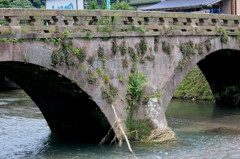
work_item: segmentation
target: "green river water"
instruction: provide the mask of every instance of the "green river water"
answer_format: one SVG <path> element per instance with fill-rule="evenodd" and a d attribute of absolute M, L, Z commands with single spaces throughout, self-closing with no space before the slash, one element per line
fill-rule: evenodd
<path fill-rule="evenodd" d="M 167 117 L 169 125 L 178 137 L 178 141 L 158 144 L 131 143 L 138 159 L 186 159 L 190 158 L 195 159 L 240 159 L 240 126 L 239 122 L 240 116 L 240 110 L 235 108 L 230 109 L 215 107 L 214 102 L 197 102 L 190 101 L 172 100 L 167 111 Z M 0 159 L 132 159 L 137 158 L 130 155 L 126 146 L 120 147 L 113 145 L 106 145 L 102 146 L 89 144 L 83 144 L 60 138 L 52 134 L 49 129 L 39 110 L 27 95 L 21 90 L 0 92 Z"/>

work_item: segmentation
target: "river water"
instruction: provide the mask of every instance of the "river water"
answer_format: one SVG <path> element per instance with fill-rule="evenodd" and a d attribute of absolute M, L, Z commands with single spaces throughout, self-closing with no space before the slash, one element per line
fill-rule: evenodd
<path fill-rule="evenodd" d="M 199 102 L 172 100 L 167 112 L 167 116 L 169 125 L 174 131 L 178 137 L 178 141 L 159 144 L 132 143 L 132 147 L 135 152 L 137 157 L 141 159 L 184 159 L 188 158 L 197 159 L 207 158 L 218 159 L 240 159 L 240 126 L 239 122 L 240 116 L 240 110 L 235 108 L 230 109 L 222 108 L 216 108 L 213 102 Z M 120 147 L 113 145 L 106 145 L 102 146 L 87 144 L 82 144 L 57 137 L 59 136 L 52 135 L 49 129 L 39 110 L 27 95 L 21 90 L 0 92 L 0 159 L 87 159 L 130 159 L 137 158 L 130 155 L 126 146 Z"/>

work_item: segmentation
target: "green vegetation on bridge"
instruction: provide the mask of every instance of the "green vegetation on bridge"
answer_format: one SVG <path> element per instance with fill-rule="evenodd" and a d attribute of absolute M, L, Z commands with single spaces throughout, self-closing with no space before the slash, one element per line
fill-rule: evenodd
<path fill-rule="evenodd" d="M 211 100 L 213 99 L 213 95 L 210 87 L 205 77 L 201 71 L 198 67 L 193 67 L 195 68 L 191 69 L 187 75 L 181 83 L 177 89 L 174 95 L 175 98 L 185 99 L 189 99 L 206 100 Z"/>

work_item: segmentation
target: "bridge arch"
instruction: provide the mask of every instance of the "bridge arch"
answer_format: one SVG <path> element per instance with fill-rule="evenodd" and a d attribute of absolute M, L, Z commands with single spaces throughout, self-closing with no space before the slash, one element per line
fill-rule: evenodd
<path fill-rule="evenodd" d="M 223 50 L 219 50 L 215 52 L 214 52 L 207 56 L 197 64 L 202 71 L 206 78 L 211 88 L 215 98 L 217 104 L 223 105 L 238 106 L 240 105 L 239 101 L 240 95 L 240 65 L 239 61 L 240 57 L 240 51 L 238 50 L 224 49 Z"/>
<path fill-rule="evenodd" d="M 189 58 L 189 60 L 182 70 L 176 69 L 181 61 L 182 60 L 178 61 L 178 65 L 175 66 L 175 69 L 166 84 L 163 88 L 162 105 L 166 111 L 167 107 L 169 103 L 172 98 L 175 91 L 192 67 L 198 66 L 205 76 L 211 88 L 215 98 L 217 104 L 223 104 L 227 104 L 226 103 L 234 105 L 239 105 L 238 101 L 235 100 L 236 96 L 240 91 L 239 86 L 240 79 L 239 79 L 237 74 L 239 66 L 238 62 L 240 49 L 239 44 L 239 40 L 233 37 L 228 37 L 228 41 L 226 43 L 222 43 L 219 38 L 214 38 L 210 40 L 212 49 L 208 50 L 205 48 L 203 49 L 203 53 L 201 54 L 195 52 L 195 54 Z M 227 91 L 231 91 L 231 95 L 235 97 L 234 99 L 229 96 L 226 96 Z M 203 41 L 207 39 L 201 39 Z M 177 45 L 181 45 L 178 42 Z M 194 39 L 189 38 L 193 41 Z"/>
<path fill-rule="evenodd" d="M 105 115 L 99 107 L 91 98 L 88 94 L 84 91 L 73 81 L 53 70 L 40 66 L 33 64 L 21 62 L 11 61 L 6 61 L 4 62 L 0 62 L 0 73 L 8 77 L 22 88 L 31 98 L 36 104 L 41 111 L 47 122 L 52 132 L 63 135 L 67 137 L 73 137 L 77 140 L 84 142 L 99 142 L 108 132 L 111 128 L 111 126 L 107 119 Z"/>

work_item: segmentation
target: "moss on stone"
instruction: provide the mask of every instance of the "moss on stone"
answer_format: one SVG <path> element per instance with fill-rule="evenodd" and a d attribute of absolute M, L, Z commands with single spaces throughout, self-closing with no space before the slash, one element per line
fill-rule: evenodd
<path fill-rule="evenodd" d="M 125 55 L 127 52 L 127 47 L 126 42 L 127 41 L 123 40 L 119 47 L 121 54 L 121 55 Z"/>
<path fill-rule="evenodd" d="M 161 37 L 157 36 L 155 37 L 154 38 L 154 51 L 157 52 L 158 51 L 158 47 L 160 39 L 160 38 Z"/>
<path fill-rule="evenodd" d="M 145 59 L 151 62 L 153 62 L 155 60 L 155 56 L 151 54 L 149 55 L 148 55 L 144 58 L 147 58 Z"/>
<path fill-rule="evenodd" d="M 92 66 L 95 60 L 93 56 L 90 56 L 87 61 L 88 61 L 88 63 Z"/>
<path fill-rule="evenodd" d="M 219 28 L 217 31 L 217 32 L 222 34 L 220 37 L 221 42 L 223 43 L 227 43 L 228 39 L 228 35 L 226 29 L 222 28 Z"/>
<path fill-rule="evenodd" d="M 169 55 L 170 55 L 174 46 L 169 43 L 165 41 L 162 41 L 162 48 L 163 52 Z"/>
<path fill-rule="evenodd" d="M 138 57 L 135 52 L 134 48 L 133 48 L 129 46 L 128 48 L 128 52 L 130 56 L 132 59 L 132 61 L 137 62 L 138 58 Z"/>
<path fill-rule="evenodd" d="M 65 53 L 65 64 L 68 66 L 73 66 L 75 62 L 74 61 L 69 54 Z"/>
<path fill-rule="evenodd" d="M 211 41 L 210 40 L 206 40 L 205 42 L 205 46 L 207 51 L 210 51 L 212 47 Z"/>
<path fill-rule="evenodd" d="M 104 55 L 104 50 L 103 46 L 99 45 L 97 53 L 99 58 L 102 58 Z"/>
<path fill-rule="evenodd" d="M 93 73 L 90 71 L 89 70 L 87 80 L 89 84 L 93 84 L 96 83 L 98 77 L 97 74 Z"/>
<path fill-rule="evenodd" d="M 148 47 L 148 43 L 147 43 L 145 38 L 142 38 L 140 41 L 139 46 L 141 55 L 143 56 L 147 51 Z"/>
<path fill-rule="evenodd" d="M 116 39 L 113 39 L 112 42 L 111 50 L 114 55 L 116 55 L 118 51 L 118 47 Z"/>
<path fill-rule="evenodd" d="M 51 61 L 53 66 L 59 65 L 63 63 L 65 58 L 65 53 L 62 51 L 55 50 L 57 51 L 53 51 L 51 57 Z"/>
<path fill-rule="evenodd" d="M 83 62 L 86 58 L 86 49 L 82 47 L 83 48 L 76 48 L 72 50 L 74 55 L 76 55 L 80 62 Z"/>
<path fill-rule="evenodd" d="M 103 99 L 107 100 L 108 103 L 111 104 L 115 101 L 118 95 L 118 89 L 113 86 L 113 85 L 109 83 L 108 86 L 108 87 L 103 86 L 101 90 L 101 95 Z"/>
<path fill-rule="evenodd" d="M 179 62 L 177 67 L 176 70 L 178 70 L 182 71 L 184 68 L 188 63 L 190 59 L 190 58 L 191 57 L 187 56 L 185 57 Z"/>
<path fill-rule="evenodd" d="M 123 31 L 128 32 L 145 32 L 147 31 L 143 28 L 138 26 L 132 25 L 128 27 Z"/>
<path fill-rule="evenodd" d="M 103 76 L 103 69 L 101 68 L 96 68 L 97 73 L 101 76 Z"/>
<path fill-rule="evenodd" d="M 103 77 L 104 81 L 106 84 L 110 82 L 110 76 L 108 74 L 104 74 Z"/>
<path fill-rule="evenodd" d="M 180 45 L 180 50 L 185 57 L 188 56 L 190 56 L 196 53 L 194 51 L 195 49 L 195 47 L 193 41 L 189 40 L 188 42 L 182 43 Z"/>
<path fill-rule="evenodd" d="M 80 65 L 79 68 L 80 70 L 85 71 L 86 71 L 86 67 L 84 65 Z"/>
<path fill-rule="evenodd" d="M 128 128 L 128 138 L 132 140 L 137 140 L 137 141 L 141 140 L 145 140 L 151 133 L 151 132 L 154 128 L 150 120 L 150 119 L 139 120 L 135 120 L 128 118 L 125 123 L 127 128 Z"/>
<path fill-rule="evenodd" d="M 120 83 L 124 84 L 124 82 L 125 80 L 123 75 L 122 74 L 118 74 L 118 78 Z"/>
<path fill-rule="evenodd" d="M 197 50 L 199 54 L 203 54 L 203 46 L 200 42 L 200 44 L 196 44 L 195 47 Z"/>
<path fill-rule="evenodd" d="M 89 40 L 93 38 L 91 34 L 91 31 L 84 31 L 85 33 L 84 39 L 88 39 Z"/>
<path fill-rule="evenodd" d="M 122 64 L 123 68 L 128 68 L 128 61 L 126 57 L 122 60 Z"/>

